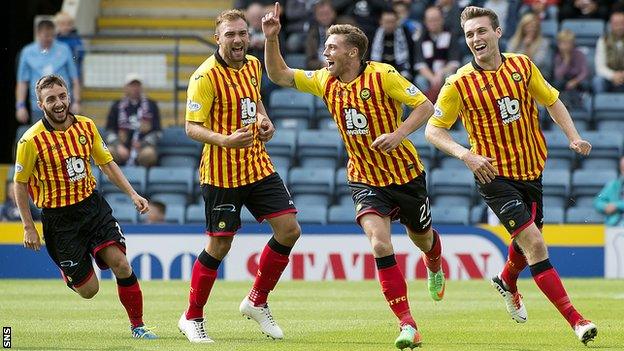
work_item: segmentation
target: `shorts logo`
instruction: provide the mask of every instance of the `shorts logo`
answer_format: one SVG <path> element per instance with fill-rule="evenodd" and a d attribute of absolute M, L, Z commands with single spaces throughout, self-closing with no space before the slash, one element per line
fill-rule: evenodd
<path fill-rule="evenodd" d="M 257 79 L 254 77 L 256 76 L 252 76 L 250 80 L 252 84 L 254 87 L 257 86 Z"/>
<path fill-rule="evenodd" d="M 517 72 L 513 72 L 511 76 L 514 81 L 518 82 L 522 81 L 522 76 Z"/>
<path fill-rule="evenodd" d="M 356 212 L 358 212 L 362 209 L 363 205 L 362 204 L 358 204 L 356 207 Z"/>
<path fill-rule="evenodd" d="M 224 211 L 235 212 L 236 210 L 236 206 L 232 204 L 222 204 L 217 206 L 216 206 L 211 210 L 214 211 Z"/>
<path fill-rule="evenodd" d="M 367 88 L 363 88 L 360 93 L 360 97 L 362 100 L 366 100 L 370 98 L 371 97 L 371 93 L 369 89 Z"/>
<path fill-rule="evenodd" d="M 220 221 L 218 225 L 219 229 L 224 229 L 226 225 L 227 224 L 223 221 Z"/>
<path fill-rule="evenodd" d="M 195 102 L 189 99 L 187 102 L 187 108 L 189 112 L 195 112 L 200 110 L 201 108 L 201 104 L 197 102 Z"/>
<path fill-rule="evenodd" d="M 508 225 L 509 223 L 509 226 L 513 228 L 514 226 L 515 228 L 516 222 L 513 220 L 509 220 Z"/>
<path fill-rule="evenodd" d="M 61 261 L 60 264 L 61 267 L 64 267 L 68 268 L 73 267 L 78 265 L 78 263 L 76 263 L 71 260 L 64 260 L 66 261 Z"/>
<path fill-rule="evenodd" d="M 81 145 L 85 145 L 87 141 L 86 137 L 84 135 L 80 135 L 78 139 L 78 140 Z"/>
<path fill-rule="evenodd" d="M 500 214 L 506 213 L 507 212 L 513 208 L 519 206 L 523 205 L 522 204 L 519 200 L 515 199 L 506 203 L 502 206 L 500 210 Z"/>
<path fill-rule="evenodd" d="M 67 280 L 67 281 L 71 283 L 73 280 L 70 276 L 66 276 Z"/>

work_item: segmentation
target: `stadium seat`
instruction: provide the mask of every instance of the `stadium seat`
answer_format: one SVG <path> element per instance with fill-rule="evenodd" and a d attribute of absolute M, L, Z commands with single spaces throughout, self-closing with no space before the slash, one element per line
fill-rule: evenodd
<path fill-rule="evenodd" d="M 136 191 L 141 194 L 145 193 L 146 188 L 147 172 L 146 168 L 139 166 L 125 166 L 121 168 L 122 172 Z M 100 183 L 99 190 L 103 193 L 123 192 L 103 174 Z M 99 167 L 97 167 L 98 172 L 100 172 Z"/>
<path fill-rule="evenodd" d="M 293 194 L 293 200 L 296 206 L 303 205 L 307 205 L 305 206 L 311 205 L 328 206 L 332 201 L 331 197 L 325 194 Z"/>
<path fill-rule="evenodd" d="M 415 147 L 421 160 L 428 159 L 429 161 L 429 165 L 433 165 L 431 161 L 435 159 L 435 150 L 432 146 L 425 138 L 424 132 L 424 128 L 420 128 L 420 129 L 410 134 L 408 138 L 412 143 Z"/>
<path fill-rule="evenodd" d="M 345 167 L 342 167 L 336 172 L 335 177 L 335 194 L 338 204 L 344 204 L 343 197 L 349 200 L 345 204 L 352 204 L 351 195 L 351 190 L 348 185 L 347 175 L 347 171 Z"/>
<path fill-rule="evenodd" d="M 598 194 L 605 184 L 610 181 L 617 178 L 617 173 L 615 169 L 605 170 L 588 170 L 580 169 L 575 171 L 572 177 L 572 197 L 584 196 L 588 196 L 592 197 Z"/>
<path fill-rule="evenodd" d="M 329 120 L 333 125 L 333 129 L 337 128 L 334 121 L 332 116 L 329 111 L 329 110 L 322 99 L 318 97 L 315 97 L 314 101 L 315 115 L 316 118 L 319 122 L 323 120 Z M 325 129 L 320 126 L 319 127 L 321 129 Z"/>
<path fill-rule="evenodd" d="M 545 166 L 545 170 L 567 170 L 569 171 L 572 167 L 573 162 L 570 158 L 566 158 L 552 157 L 549 156 L 546 161 Z"/>
<path fill-rule="evenodd" d="M 543 196 L 557 196 L 567 200 L 570 190 L 570 182 L 571 176 L 569 171 L 564 169 L 556 170 L 548 169 L 544 171 L 542 180 L 543 188 Z"/>
<path fill-rule="evenodd" d="M 183 155 L 175 155 L 171 154 L 169 155 L 164 155 L 159 157 L 159 165 L 163 167 L 189 167 L 196 168 L 199 163 L 199 156 Z"/>
<path fill-rule="evenodd" d="M 185 206 L 188 201 L 188 197 L 186 194 L 180 193 L 161 192 L 157 192 L 150 195 L 149 201 L 158 201 L 163 203 L 167 205 L 167 206 L 172 205 L 181 205 Z"/>
<path fill-rule="evenodd" d="M 590 170 L 597 169 L 618 169 L 618 160 L 611 158 L 593 158 L 593 155 L 590 155 L 590 157 L 583 160 L 582 165 L 581 164 L 582 169 Z"/>
<path fill-rule="evenodd" d="M 284 58 L 284 59 L 286 63 L 290 68 L 297 69 L 305 69 L 306 67 L 306 55 L 304 54 L 296 54 L 290 53 L 292 54 L 286 54 Z"/>
<path fill-rule="evenodd" d="M 624 93 L 599 93 L 594 96 L 594 119 L 599 126 L 604 121 L 624 121 Z"/>
<path fill-rule="evenodd" d="M 544 195 L 542 200 L 543 204 L 543 207 L 556 207 L 563 208 L 567 207 L 567 204 L 569 199 L 560 196 Z"/>
<path fill-rule="evenodd" d="M 274 160 L 276 157 L 285 158 L 291 161 L 294 157 L 296 148 L 296 140 L 297 132 L 294 130 L 280 130 L 279 132 L 275 133 L 270 141 L 265 144 L 265 146 L 272 160 Z"/>
<path fill-rule="evenodd" d="M 474 188 L 474 176 L 472 172 L 466 168 L 462 169 L 434 169 L 430 177 L 430 192 L 432 196 L 445 195 L 456 195 L 465 197 L 469 199 L 473 198 Z"/>
<path fill-rule="evenodd" d="M 353 204 L 349 205 L 334 205 L 329 208 L 328 219 L 328 224 L 353 224 L 355 221 L 355 209 Z"/>
<path fill-rule="evenodd" d="M 601 131 L 588 131 L 583 134 L 583 138 L 587 140 L 591 143 L 592 147 L 590 158 L 592 159 L 597 158 L 610 158 L 616 161 L 616 162 L 623 153 L 624 149 L 624 136 L 622 130 L 617 130 L 607 131 L 603 130 Z M 622 106 L 621 115 L 622 113 L 622 121 L 624 121 L 624 106 Z"/>
<path fill-rule="evenodd" d="M 572 206 L 579 207 L 593 207 L 595 196 L 591 195 L 581 195 L 570 198 Z"/>
<path fill-rule="evenodd" d="M 111 206 L 111 207 L 115 204 L 133 204 L 132 200 L 131 199 L 127 194 L 120 192 L 114 192 L 110 193 L 107 193 L 103 195 L 105 199 Z"/>
<path fill-rule="evenodd" d="M 241 223 L 253 224 L 257 224 L 258 222 L 256 219 L 247 208 L 248 207 L 244 206 L 243 207 L 241 210 Z"/>
<path fill-rule="evenodd" d="M 469 210 L 467 207 L 453 206 L 432 206 L 431 209 L 432 221 L 436 224 L 446 224 L 465 225 L 469 225 Z"/>
<path fill-rule="evenodd" d="M 118 222 L 123 223 L 133 223 L 133 224 L 137 223 L 138 217 L 138 213 L 133 204 L 132 203 L 128 204 L 116 203 L 111 205 L 113 211 L 113 215 L 117 220 Z"/>
<path fill-rule="evenodd" d="M 272 92 L 270 97 L 269 112 L 272 119 L 277 120 L 298 120 L 303 121 L 308 129 L 312 124 L 311 122 L 314 118 L 314 96 L 310 94 L 300 92 L 290 89 L 277 89 Z"/>
<path fill-rule="evenodd" d="M 579 46 L 584 46 L 595 47 L 596 43 L 605 30 L 605 22 L 600 19 L 566 19 L 561 22 L 561 30 L 568 29 L 575 33 L 576 39 L 576 44 Z"/>
<path fill-rule="evenodd" d="M 598 123 L 597 121 L 596 126 L 599 131 L 609 131 L 620 130 L 620 131 L 624 130 L 624 120 L 604 120 L 599 122 Z"/>
<path fill-rule="evenodd" d="M 549 20 L 542 20 L 541 23 L 541 32 L 544 37 L 548 38 L 551 42 L 555 42 L 556 36 L 558 32 L 558 29 L 559 25 L 556 19 L 551 19 Z"/>
<path fill-rule="evenodd" d="M 284 184 L 288 184 L 288 176 L 289 168 L 275 166 L 275 170 L 278 174 L 282 180 Z"/>
<path fill-rule="evenodd" d="M 149 169 L 147 179 L 147 188 L 146 193 L 150 195 L 156 193 L 179 193 L 189 195 L 189 196 L 193 194 L 193 188 L 194 172 L 196 172 L 193 168 L 171 167 L 153 167 Z"/>
<path fill-rule="evenodd" d="M 439 168 L 446 169 L 468 169 L 465 163 L 462 161 L 454 157 L 446 157 L 442 159 L 441 159 L 439 164 Z"/>
<path fill-rule="evenodd" d="M 575 155 L 574 151 L 569 149 L 569 142 L 567 138 L 563 132 L 558 128 L 548 131 L 544 131 L 543 134 L 545 138 L 547 146 L 548 156 L 550 158 L 568 159 L 572 163 L 576 156 Z"/>
<path fill-rule="evenodd" d="M 564 221 L 565 213 L 564 209 L 560 207 L 544 207 L 543 211 L 544 215 L 544 223 L 547 224 L 562 224 L 566 221 Z"/>
<path fill-rule="evenodd" d="M 433 197 L 432 201 L 434 206 L 454 206 L 471 207 L 472 200 L 464 196 L 450 195 L 440 195 Z"/>
<path fill-rule="evenodd" d="M 167 204 L 166 208 L 165 217 L 165 223 L 185 224 L 185 206 L 177 204 Z"/>
<path fill-rule="evenodd" d="M 341 160 L 342 152 L 342 144 L 340 136 L 336 131 L 322 130 L 307 130 L 299 132 L 297 139 L 297 158 L 301 167 L 322 167 L 335 168 Z"/>
<path fill-rule="evenodd" d="M 184 127 L 171 127 L 163 129 L 162 135 L 158 143 L 157 149 L 160 157 L 171 155 L 181 155 L 192 156 L 198 159 L 201 154 L 202 144 L 193 140 L 187 136 Z"/>
<path fill-rule="evenodd" d="M 592 207 L 582 207 L 578 206 L 569 208 L 566 212 L 566 223 L 587 224 L 600 224 L 604 223 L 604 219 L 603 215 L 599 213 Z"/>
<path fill-rule="evenodd" d="M 187 207 L 185 218 L 186 220 L 186 224 L 206 224 L 205 210 L 203 204 L 192 204 Z"/>
<path fill-rule="evenodd" d="M 303 205 L 298 207 L 297 219 L 300 224 L 327 224 L 327 213 L 328 211 L 326 206 L 313 206 L 315 205 L 307 206 Z"/>
<path fill-rule="evenodd" d="M 324 195 L 328 197 L 332 196 L 334 192 L 335 173 L 333 169 L 327 168 L 301 168 L 297 167 L 290 170 L 289 175 L 289 186 L 290 192 L 294 195 L 306 194 L 319 195 Z"/>
<path fill-rule="evenodd" d="M 473 224 L 478 224 L 483 222 L 482 219 L 484 215 L 484 211 L 486 211 L 488 206 L 483 203 L 471 207 L 470 212 L 470 223 Z M 434 223 L 436 223 L 435 220 L 434 218 Z"/>

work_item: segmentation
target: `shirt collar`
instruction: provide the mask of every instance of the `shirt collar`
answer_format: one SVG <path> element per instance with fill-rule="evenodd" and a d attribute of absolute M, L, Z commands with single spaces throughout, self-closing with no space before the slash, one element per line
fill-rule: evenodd
<path fill-rule="evenodd" d="M 473 57 L 471 63 L 474 69 L 478 71 L 484 71 L 484 70 L 481 66 L 477 64 L 476 60 L 477 59 Z M 502 52 L 500 53 L 501 57 L 501 64 L 505 62 L 507 58 L 504 56 Z"/>
<path fill-rule="evenodd" d="M 42 118 L 42 122 L 44 126 L 48 132 L 52 132 L 56 130 L 50 123 L 44 115 Z M 77 122 L 76 116 L 71 113 L 68 113 L 71 118 L 72 118 L 72 122 L 70 125 L 70 126 Z"/>

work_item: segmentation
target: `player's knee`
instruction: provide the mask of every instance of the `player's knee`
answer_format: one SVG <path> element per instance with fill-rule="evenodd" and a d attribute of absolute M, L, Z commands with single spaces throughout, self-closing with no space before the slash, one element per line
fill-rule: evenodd
<path fill-rule="evenodd" d="M 116 276 L 119 275 L 125 276 L 131 273 L 132 270 L 125 256 L 124 255 L 120 255 L 120 256 L 114 258 L 108 262 L 110 268 L 112 269 Z"/>
<path fill-rule="evenodd" d="M 215 257 L 220 258 L 225 257 L 229 251 L 232 243 L 233 237 L 229 236 L 227 237 L 211 237 L 208 246 L 208 250 L 205 250 L 212 255 L 214 254 Z"/>
<path fill-rule="evenodd" d="M 286 227 L 284 231 L 284 236 L 290 241 L 296 241 L 301 235 L 301 229 L 297 221 L 292 220 Z"/>
<path fill-rule="evenodd" d="M 91 284 L 83 286 L 79 288 L 75 288 L 76 292 L 83 298 L 86 299 L 90 299 L 92 298 L 98 293 L 99 289 L 99 284 L 95 283 L 97 284 Z"/>
<path fill-rule="evenodd" d="M 372 250 L 377 257 L 382 257 L 390 255 L 393 253 L 393 248 L 391 243 L 389 242 L 375 240 L 373 241 L 372 242 Z"/>

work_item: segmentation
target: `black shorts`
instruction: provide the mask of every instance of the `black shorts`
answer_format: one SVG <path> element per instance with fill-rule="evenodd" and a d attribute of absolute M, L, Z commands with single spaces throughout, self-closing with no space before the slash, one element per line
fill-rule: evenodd
<path fill-rule="evenodd" d="M 119 225 L 112 215 L 112 209 L 102 196 L 95 190 L 91 195 L 82 201 L 75 204 L 59 208 L 44 208 L 42 212 L 43 235 L 45 240 L 46 248 L 50 257 L 61 270 L 64 279 L 69 287 L 78 287 L 87 281 L 94 272 L 91 257 L 95 258 L 96 262 L 101 269 L 110 268 L 97 255 L 98 251 L 110 245 L 117 245 L 122 252 L 126 252 L 125 240 Z"/>
<path fill-rule="evenodd" d="M 244 204 L 258 222 L 285 214 L 297 212 L 290 194 L 278 173 L 274 173 L 264 178 L 251 184 L 230 188 L 218 187 L 207 184 L 202 184 L 202 194 L 205 202 L 206 234 L 213 236 L 233 236 L 241 225 L 240 212 Z"/>
<path fill-rule="evenodd" d="M 432 220 L 431 216 L 429 199 L 427 193 L 426 187 L 425 172 L 409 182 L 401 185 L 393 184 L 383 187 L 374 186 L 361 183 L 349 182 L 349 186 L 352 192 L 352 197 L 356 207 L 356 220 L 359 225 L 359 220 L 361 216 L 367 213 L 375 213 L 381 216 L 389 216 L 392 220 L 399 219 L 401 223 L 416 232 L 422 232 L 428 229 L 431 225 Z"/>
<path fill-rule="evenodd" d="M 477 186 L 480 194 L 511 235 L 513 237 L 534 222 L 540 229 L 543 225 L 542 176 L 535 180 L 524 181 L 511 179 L 497 176 L 491 183 L 483 184 L 477 181 Z"/>

